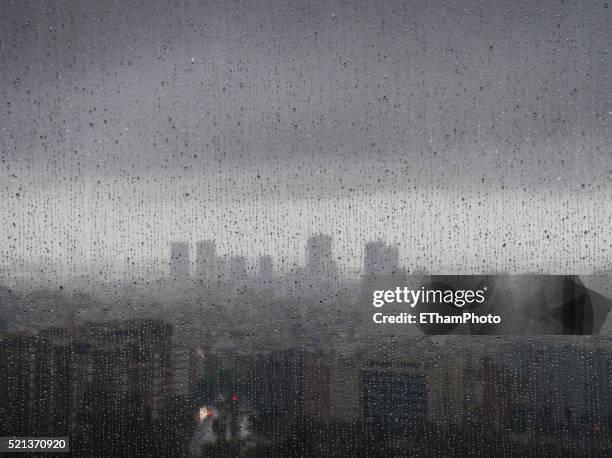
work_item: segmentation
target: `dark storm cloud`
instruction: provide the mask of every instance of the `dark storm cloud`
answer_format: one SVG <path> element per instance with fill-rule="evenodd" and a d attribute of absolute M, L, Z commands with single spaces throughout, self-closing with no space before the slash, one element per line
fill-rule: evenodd
<path fill-rule="evenodd" d="M 608 183 L 610 175 L 609 98 L 609 14 L 604 2 L 149 2 L 14 2 L 3 2 L 1 42 L 3 157 L 9 163 L 60 173 L 162 176 L 239 166 L 269 173 L 277 170 L 285 179 L 311 168 L 321 169 L 351 186 L 366 183 L 371 190 L 400 182 L 474 181 L 487 177 L 518 185 Z M 296 194 L 308 194 L 304 183 L 298 180 Z M 334 183 L 327 183 L 322 192 L 335 192 Z"/>
<path fill-rule="evenodd" d="M 145 270 L 166 265 L 168 240 L 215 239 L 220 252 L 255 257 L 263 252 L 299 265 L 306 237 L 319 231 L 335 235 L 335 252 L 352 272 L 359 272 L 363 242 L 376 239 L 399 244 L 405 265 L 443 273 L 520 272 L 585 272 L 610 267 L 611 169 L 608 7 L 601 2 L 398 2 L 307 2 L 3 1 L 0 5 L 0 215 L 9 223 L 1 226 L 0 249 L 7 273 L 43 265 L 51 273 L 94 271 L 130 272 L 135 261 Z"/>

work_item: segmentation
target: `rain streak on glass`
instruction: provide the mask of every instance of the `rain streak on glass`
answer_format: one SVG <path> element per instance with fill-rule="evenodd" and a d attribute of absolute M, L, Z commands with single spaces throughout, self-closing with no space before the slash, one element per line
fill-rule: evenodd
<path fill-rule="evenodd" d="M 77 456 L 466 456 L 606 456 L 612 447 L 612 185 L 609 4 L 605 1 L 325 1 L 271 0 L 202 2 L 190 0 L 5 1 L 0 7 L 0 437 L 66 437 Z M 435 314 L 441 321 L 407 323 L 407 313 Z M 426 292 L 449 292 L 454 301 L 427 300 Z M 457 305 L 471 294 L 482 294 L 483 301 Z M 408 289 L 426 298 L 410 305 Z M 452 321 L 466 312 L 479 322 Z M 498 313 L 501 323 L 478 321 Z"/>

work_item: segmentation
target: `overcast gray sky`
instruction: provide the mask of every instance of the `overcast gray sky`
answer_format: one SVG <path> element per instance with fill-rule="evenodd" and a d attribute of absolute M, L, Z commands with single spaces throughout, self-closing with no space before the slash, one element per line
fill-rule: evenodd
<path fill-rule="evenodd" d="M 103 267 L 113 272 L 126 268 L 127 259 L 164 264 L 169 239 L 216 238 L 221 251 L 252 256 L 265 252 L 299 263 L 308 233 L 323 231 L 336 235 L 338 257 L 353 271 L 359 267 L 363 241 L 378 237 L 400 245 L 405 264 L 449 271 L 528 270 L 580 271 L 611 266 L 612 142 L 610 136 L 610 15 L 607 2 L 533 1 L 402 2 L 398 1 L 293 2 L 5 1 L 0 4 L 0 166 L 3 257 L 6 269 L 25 269 L 43 259 L 61 272 Z"/>

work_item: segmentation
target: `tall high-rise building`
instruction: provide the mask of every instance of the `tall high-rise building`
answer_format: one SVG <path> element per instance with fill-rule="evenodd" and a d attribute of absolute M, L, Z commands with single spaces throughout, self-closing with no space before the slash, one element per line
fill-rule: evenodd
<path fill-rule="evenodd" d="M 309 237 L 307 242 L 306 265 L 306 273 L 310 281 L 317 282 L 332 282 L 337 280 L 338 276 L 337 264 L 333 258 L 332 247 L 333 238 L 329 235 L 320 234 Z"/>
<path fill-rule="evenodd" d="M 396 246 L 389 245 L 379 240 L 366 243 L 362 278 L 361 283 L 360 313 L 362 318 L 359 325 L 359 333 L 371 339 L 387 339 L 388 335 L 396 332 L 392 327 L 382 327 L 372 322 L 370 312 L 372 305 L 373 292 L 379 290 L 393 290 L 400 285 L 415 289 L 420 288 L 423 284 L 420 278 L 408 278 L 404 269 L 399 266 L 399 252 Z M 410 333 L 419 331 L 410 327 L 405 330 Z"/>
<path fill-rule="evenodd" d="M 383 275 L 387 276 L 399 274 L 399 257 L 398 248 L 394 246 L 390 246 L 381 241 L 371 241 L 366 244 L 365 249 L 364 272 L 366 276 L 375 275 Z"/>
<path fill-rule="evenodd" d="M 274 274 L 273 273 L 273 264 L 272 257 L 268 255 L 264 255 L 259 257 L 258 264 L 258 278 L 260 283 L 265 287 L 270 287 L 272 286 Z"/>
<path fill-rule="evenodd" d="M 190 251 L 189 243 L 180 241 L 173 241 L 170 246 L 170 271 L 172 275 L 183 277 L 188 276 L 189 272 L 189 249 Z"/>
<path fill-rule="evenodd" d="M 392 422 L 397 425 L 414 424 L 422 424 L 427 417 L 427 400 L 428 390 L 426 369 L 422 363 L 402 360 L 398 361 L 369 361 L 368 366 L 360 371 L 360 396 L 361 418 L 367 422 L 371 422 L 378 425 L 387 422 Z"/>
<path fill-rule="evenodd" d="M 218 279 L 219 273 L 219 268 L 216 251 L 216 245 L 214 241 L 208 240 L 198 241 L 196 245 L 196 274 L 199 279 L 203 279 L 208 281 L 212 281 Z"/>
<path fill-rule="evenodd" d="M 305 356 L 304 352 L 293 350 L 280 350 L 262 356 L 255 361 L 255 370 L 258 375 L 266 383 L 260 383 L 255 387 L 254 400 L 254 407 L 260 412 L 263 417 L 267 417 L 272 421 L 283 421 L 301 416 L 304 408 L 303 390 L 304 382 L 304 364 Z"/>

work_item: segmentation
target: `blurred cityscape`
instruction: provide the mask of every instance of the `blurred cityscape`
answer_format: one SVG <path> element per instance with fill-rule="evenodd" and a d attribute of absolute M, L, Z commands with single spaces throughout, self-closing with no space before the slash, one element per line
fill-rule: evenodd
<path fill-rule="evenodd" d="M 89 292 L 81 289 L 14 291 L 5 287 L 0 293 L 1 334 L 0 339 L 0 428 L 5 436 L 70 436 L 72 449 L 81 455 L 110 456 L 144 454 L 151 456 L 357 456 L 420 454 L 514 455 L 522 450 L 581 455 L 606 455 L 612 444 L 612 340 L 609 335 L 578 336 L 601 331 L 605 315 L 589 329 L 570 329 L 560 320 L 543 319 L 556 297 L 567 304 L 567 277 L 523 276 L 443 277 L 420 270 L 408 272 L 399 265 L 398 248 L 379 241 L 367 242 L 360 281 L 340 280 L 331 236 L 319 234 L 307 239 L 305 266 L 287 276 L 276 276 L 272 257 L 260 256 L 256 272 L 249 271 L 244 256 L 219 257 L 213 240 L 197 242 L 193 264 L 188 242 L 172 242 L 167 276 L 140 284 L 128 281 Z M 496 304 L 527 303 L 530 311 L 515 324 L 529 331 L 537 321 L 548 323 L 543 336 L 524 335 L 484 336 L 456 328 L 435 337 L 416 327 L 371 326 L 371 290 L 403 285 L 418 286 L 438 281 L 466 286 L 487 283 L 496 291 L 488 301 Z M 607 298 L 585 288 L 588 305 L 608 312 Z M 600 285 L 611 284 L 608 275 L 596 275 Z M 572 276 L 573 292 L 583 281 Z"/>

